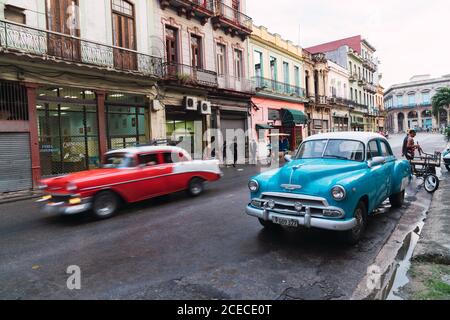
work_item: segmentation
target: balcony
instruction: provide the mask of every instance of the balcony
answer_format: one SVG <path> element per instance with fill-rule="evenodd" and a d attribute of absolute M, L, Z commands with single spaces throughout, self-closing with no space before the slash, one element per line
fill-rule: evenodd
<path fill-rule="evenodd" d="M 158 77 L 162 75 L 162 59 L 155 57 L 132 50 L 106 45 L 59 33 L 35 28 L 20 24 L 13 23 L 8 21 L 0 20 L 0 52 L 9 53 L 25 54 L 29 56 L 40 57 L 44 60 L 63 61 L 79 65 L 92 66 L 107 70 L 131 73 L 145 76 Z"/>
<path fill-rule="evenodd" d="M 371 83 L 367 83 L 364 85 L 364 89 L 369 92 L 374 94 L 377 93 L 377 87 Z"/>
<path fill-rule="evenodd" d="M 356 74 L 350 74 L 349 79 L 350 82 L 352 83 L 357 81 L 358 77 Z"/>
<path fill-rule="evenodd" d="M 370 71 L 375 72 L 377 71 L 377 65 L 375 63 L 368 59 L 364 59 L 363 62 L 363 66 L 370 70 Z"/>
<path fill-rule="evenodd" d="M 163 80 L 166 81 L 175 82 L 179 85 L 186 86 L 194 86 L 217 87 L 218 85 L 218 80 L 217 73 L 212 71 L 200 69 L 200 68 L 174 63 L 165 63 L 163 66 L 164 71 Z"/>
<path fill-rule="evenodd" d="M 222 1 L 218 1 L 216 5 L 216 16 L 212 20 L 214 29 L 216 30 L 222 28 L 226 34 L 230 34 L 232 36 L 240 36 L 244 41 L 252 32 L 252 25 L 253 23 L 251 18 L 237 10 L 224 4 Z"/>
<path fill-rule="evenodd" d="M 208 20 L 214 16 L 214 0 L 159 0 L 162 11 L 168 8 L 173 8 L 179 16 L 186 15 L 186 19 L 197 18 L 204 26 L 208 21 Z"/>
<path fill-rule="evenodd" d="M 318 106 L 321 105 L 323 106 L 328 105 L 328 98 L 325 96 L 317 95 L 315 96 L 311 96 L 308 98 L 310 102 Z"/>
<path fill-rule="evenodd" d="M 253 80 L 256 86 L 256 91 L 262 91 L 275 94 L 291 96 L 297 98 L 305 98 L 305 90 L 302 88 L 285 83 L 278 82 L 270 79 L 266 79 L 261 77 L 254 77 Z"/>
<path fill-rule="evenodd" d="M 239 92 L 250 94 L 254 94 L 256 93 L 255 82 L 251 80 L 243 78 L 238 78 L 227 75 L 219 75 L 218 77 L 219 89 L 221 89 Z"/>

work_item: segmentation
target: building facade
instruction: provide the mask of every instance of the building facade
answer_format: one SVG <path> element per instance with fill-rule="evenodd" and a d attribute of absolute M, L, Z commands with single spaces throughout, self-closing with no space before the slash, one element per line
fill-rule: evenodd
<path fill-rule="evenodd" d="M 330 132 L 331 130 L 331 107 L 329 103 L 327 90 L 328 86 L 328 62 L 324 54 L 320 52 L 316 52 L 313 54 L 307 50 L 303 50 L 303 57 L 305 73 L 305 91 L 308 101 L 306 105 L 306 111 L 309 120 L 308 131 L 308 135 Z"/>
<path fill-rule="evenodd" d="M 199 2 L 193 1 L 158 0 L 154 17 L 155 42 L 154 46 L 164 59 L 164 76 L 160 88 L 160 102 L 162 107 L 157 116 L 162 125 L 159 129 L 159 137 L 177 141 L 191 139 L 191 145 L 182 145 L 187 149 L 191 147 L 195 157 L 202 158 L 202 149 L 214 141 L 219 146 L 233 141 L 226 141 L 226 131 L 230 129 L 246 131 L 251 127 L 249 115 L 254 87 L 248 76 L 248 64 L 247 39 L 252 31 L 252 19 L 245 14 L 245 1 L 232 0 L 218 1 L 208 0 Z M 215 129 L 222 134 L 212 135 L 209 129 Z M 238 151 L 248 154 L 248 148 Z M 248 146 L 249 140 L 247 136 L 246 145 Z M 203 141 L 195 141 L 198 137 Z"/>
<path fill-rule="evenodd" d="M 378 131 L 378 120 L 382 116 L 376 108 L 375 97 L 379 83 L 378 66 L 379 63 L 375 56 L 376 49 L 365 39 L 364 40 L 360 35 L 319 45 L 306 49 L 312 53 L 324 52 L 327 59 L 337 64 L 348 71 L 349 81 L 349 100 L 344 101 L 350 110 L 350 128 L 354 131 Z"/>
<path fill-rule="evenodd" d="M 283 40 L 279 34 L 270 34 L 265 27 L 254 26 L 249 45 L 250 67 L 250 74 L 256 87 L 256 95 L 252 98 L 253 106 L 252 110 L 253 140 L 259 141 L 260 153 L 267 154 L 265 148 L 269 143 L 268 135 L 276 130 L 280 133 L 288 135 L 290 151 L 296 150 L 307 134 L 307 117 L 305 111 L 305 100 L 304 71 L 302 56 L 302 49 L 294 45 L 291 41 Z"/>
<path fill-rule="evenodd" d="M 101 161 L 101 155 L 108 150 L 148 141 L 153 136 L 156 123 L 151 110 L 152 101 L 157 97 L 157 82 L 162 76 L 162 60 L 152 54 L 151 34 L 148 25 L 148 14 L 154 11 L 154 3 L 147 1 L 111 0 L 106 6 L 103 2 L 43 0 L 34 1 L 0 0 L 0 103 L 0 149 L 4 150 L 0 170 L 0 193 L 36 187 L 41 176 L 58 175 L 97 167 Z"/>
<path fill-rule="evenodd" d="M 330 100 L 332 121 L 331 124 L 331 131 L 335 132 L 342 131 L 350 131 L 351 127 L 350 128 L 351 122 L 350 109 L 348 106 L 349 96 L 349 74 L 348 70 L 329 60 L 328 63 L 329 70 L 328 83 L 328 89 Z"/>
<path fill-rule="evenodd" d="M 384 100 L 385 106 L 388 116 L 386 125 L 390 131 L 395 133 L 404 132 L 409 129 L 426 130 L 434 129 L 437 130 L 448 126 L 450 117 L 449 108 L 443 110 L 437 118 L 432 115 L 432 98 L 440 88 L 450 87 L 450 75 L 446 75 L 438 78 L 433 78 L 429 75 L 413 76 L 409 82 L 394 85 L 387 89 L 384 94 Z"/>

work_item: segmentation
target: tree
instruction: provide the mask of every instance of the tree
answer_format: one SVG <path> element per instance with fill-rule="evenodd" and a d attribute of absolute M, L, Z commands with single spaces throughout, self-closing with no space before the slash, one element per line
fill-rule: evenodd
<path fill-rule="evenodd" d="M 450 88 L 440 88 L 435 95 L 432 100 L 432 107 L 434 116 L 438 119 L 439 119 L 439 115 L 446 107 L 450 105 Z"/>

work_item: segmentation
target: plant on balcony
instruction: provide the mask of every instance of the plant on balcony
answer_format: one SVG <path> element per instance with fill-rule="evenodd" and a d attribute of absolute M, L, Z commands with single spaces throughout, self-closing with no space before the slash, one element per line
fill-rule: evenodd
<path fill-rule="evenodd" d="M 183 84 L 187 84 L 191 82 L 192 80 L 191 76 L 190 74 L 182 73 L 178 73 L 177 72 L 176 77 L 179 83 Z"/>
<path fill-rule="evenodd" d="M 440 88 L 434 96 L 432 100 L 432 107 L 433 115 L 438 119 L 440 112 L 446 110 L 444 109 L 450 105 L 450 88 Z"/>

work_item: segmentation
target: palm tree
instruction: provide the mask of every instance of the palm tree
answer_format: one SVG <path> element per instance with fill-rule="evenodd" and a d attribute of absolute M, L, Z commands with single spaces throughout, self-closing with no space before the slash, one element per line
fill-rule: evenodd
<path fill-rule="evenodd" d="M 448 106 L 450 106 L 450 88 L 440 88 L 434 96 L 432 100 L 432 108 L 434 116 L 438 119 L 441 112 L 442 111 Z"/>

